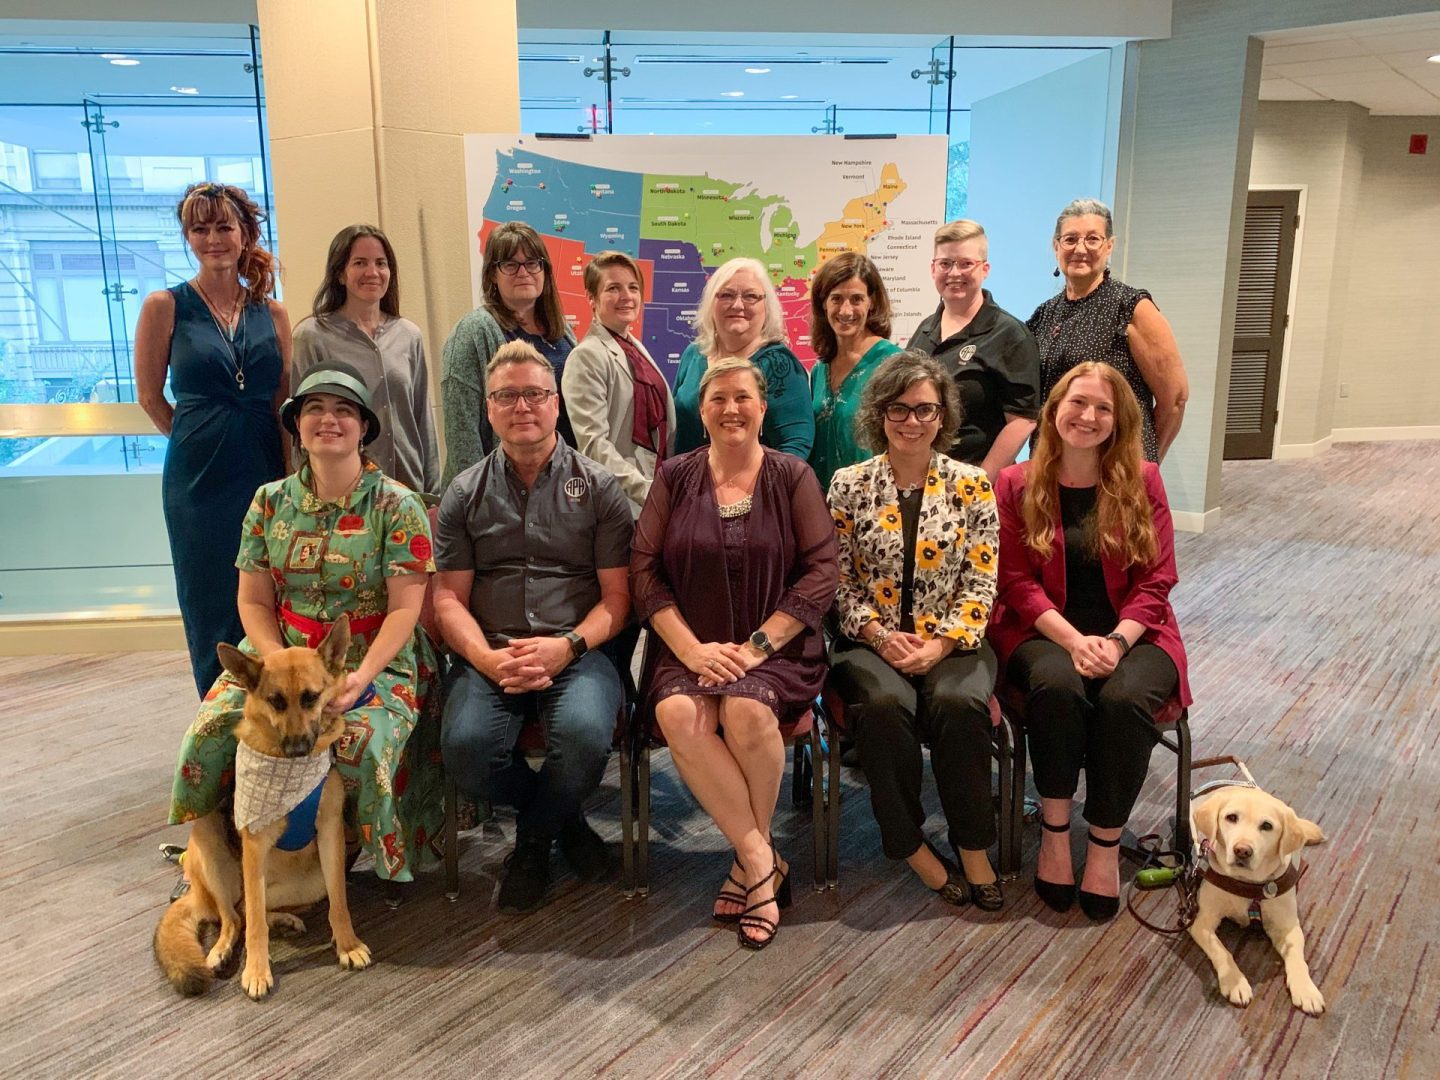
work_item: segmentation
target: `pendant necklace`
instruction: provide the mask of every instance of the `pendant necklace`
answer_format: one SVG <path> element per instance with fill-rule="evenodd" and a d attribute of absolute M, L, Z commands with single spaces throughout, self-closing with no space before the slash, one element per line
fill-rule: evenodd
<path fill-rule="evenodd" d="M 192 279 L 190 283 L 201 296 L 230 362 L 230 366 L 233 370 L 233 377 L 238 389 L 243 393 L 245 389 L 244 360 L 244 334 L 245 324 L 241 296 L 237 296 L 231 318 L 235 325 L 234 337 L 227 335 L 216 313 L 216 307 L 197 279 Z"/>

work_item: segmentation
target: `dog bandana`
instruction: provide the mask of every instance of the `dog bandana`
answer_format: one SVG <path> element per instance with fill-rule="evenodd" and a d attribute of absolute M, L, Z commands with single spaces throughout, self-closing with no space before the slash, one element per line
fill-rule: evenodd
<path fill-rule="evenodd" d="M 323 783 L 331 767 L 331 754 L 327 751 L 298 758 L 273 757 L 259 753 L 241 741 L 237 746 L 236 761 L 234 818 L 237 828 L 257 831 L 292 812 Z"/>

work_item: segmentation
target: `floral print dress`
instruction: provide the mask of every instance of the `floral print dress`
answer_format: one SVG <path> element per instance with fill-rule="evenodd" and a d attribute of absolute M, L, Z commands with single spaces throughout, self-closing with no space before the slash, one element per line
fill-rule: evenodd
<path fill-rule="evenodd" d="M 355 491 L 339 502 L 324 502 L 304 483 L 305 470 L 258 489 L 246 515 L 236 565 L 241 571 L 268 572 L 274 581 L 277 608 L 286 607 L 303 621 L 329 624 L 348 613 L 353 623 L 371 618 L 371 630 L 353 634 L 346 662 L 348 671 L 358 668 L 377 632 L 388 601 L 385 578 L 397 575 L 434 572 L 428 518 L 419 496 L 387 477 L 369 463 Z M 426 707 L 438 668 L 432 644 L 418 625 L 411 640 L 374 680 L 375 695 L 367 705 L 347 712 L 345 732 L 333 747 L 346 792 L 346 815 L 382 879 L 410 881 L 416 865 L 436 853 L 444 805 L 437 712 Z M 188 822 L 214 810 L 233 788 L 236 743 L 233 731 L 242 713 L 245 691 L 228 672 L 223 672 L 208 692 L 182 743 L 172 791 L 170 823 Z M 287 645 L 309 645 L 306 634 L 281 618 L 278 624 Z M 246 637 L 238 647 L 251 655 L 259 654 Z"/>

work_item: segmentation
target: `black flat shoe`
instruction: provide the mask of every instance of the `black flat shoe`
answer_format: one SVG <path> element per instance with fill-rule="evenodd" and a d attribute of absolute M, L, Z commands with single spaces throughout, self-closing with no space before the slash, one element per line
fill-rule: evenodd
<path fill-rule="evenodd" d="M 1076 886 L 1072 883 L 1065 884 L 1050 882 L 1038 877 L 1038 871 L 1034 881 L 1034 891 L 1049 908 L 1060 913 L 1066 912 L 1074 905 L 1076 896 Z M 1046 831 L 1057 833 L 1068 833 L 1070 828 L 1068 821 L 1064 826 L 1052 825 L 1042 819 L 1041 824 Z"/>
<path fill-rule="evenodd" d="M 1094 922 L 1103 922 L 1111 920 L 1119 913 L 1119 897 L 1094 893 L 1081 889 L 1078 893 L 1079 906 L 1086 916 Z M 1089 843 L 1099 847 L 1110 848 L 1117 847 L 1121 841 L 1118 837 L 1112 840 L 1102 840 L 1096 837 L 1093 832 L 1089 832 L 1087 838 Z"/>
<path fill-rule="evenodd" d="M 1000 910 L 1004 904 L 1003 890 L 998 880 L 981 884 L 970 884 L 971 898 L 976 907 L 982 910 L 991 912 Z"/>
<path fill-rule="evenodd" d="M 958 907 L 969 903 L 971 899 L 971 887 L 956 864 L 939 852 L 930 841 L 925 840 L 924 845 L 941 864 L 946 871 L 947 879 L 940 887 L 932 890 L 946 903 Z"/>

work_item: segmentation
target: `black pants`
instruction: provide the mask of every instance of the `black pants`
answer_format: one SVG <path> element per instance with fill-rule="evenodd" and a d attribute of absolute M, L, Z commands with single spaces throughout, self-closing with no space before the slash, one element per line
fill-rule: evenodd
<path fill-rule="evenodd" d="M 1144 782 L 1156 736 L 1150 720 L 1175 691 L 1179 675 L 1169 656 L 1158 645 L 1138 643 L 1107 679 L 1082 678 L 1065 649 L 1043 637 L 1020 644 L 1009 661 L 1006 678 L 1026 694 L 1026 732 L 1036 789 L 1042 798 L 1073 799 L 1082 767 L 1087 773 L 1087 793 L 1083 816 L 1097 828 L 1120 828 L 1126 824 Z"/>
<path fill-rule="evenodd" d="M 902 675 L 867 646 L 840 639 L 832 654 L 830 684 L 845 703 L 845 721 L 854 733 L 886 856 L 893 859 L 909 858 L 922 846 L 925 815 L 921 802 L 923 771 L 922 744 L 930 744 L 931 764 L 953 847 L 981 851 L 995 842 L 996 826 L 991 794 L 990 767 L 992 739 L 989 703 L 999 666 L 990 645 L 984 642 L 978 652 L 953 652 L 923 676 Z"/>

